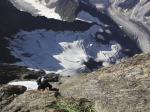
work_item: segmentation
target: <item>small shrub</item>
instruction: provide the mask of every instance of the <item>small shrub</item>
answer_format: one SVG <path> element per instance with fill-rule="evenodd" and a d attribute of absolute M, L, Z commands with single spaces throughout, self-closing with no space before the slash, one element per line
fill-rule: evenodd
<path fill-rule="evenodd" d="M 56 102 L 49 106 L 51 107 L 49 108 L 53 108 L 59 111 L 64 112 L 96 112 L 94 108 L 93 103 L 85 99 L 82 99 L 76 100 L 72 98 L 73 99 L 60 99 Z"/>

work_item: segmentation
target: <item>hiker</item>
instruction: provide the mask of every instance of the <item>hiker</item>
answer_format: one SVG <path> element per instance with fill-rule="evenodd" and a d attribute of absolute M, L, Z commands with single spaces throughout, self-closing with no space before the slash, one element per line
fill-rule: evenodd
<path fill-rule="evenodd" d="M 38 88 L 38 90 L 45 90 L 47 87 L 50 91 L 52 89 L 52 85 L 48 83 L 48 78 L 44 76 L 41 76 L 43 77 L 39 77 L 37 80 Z"/>

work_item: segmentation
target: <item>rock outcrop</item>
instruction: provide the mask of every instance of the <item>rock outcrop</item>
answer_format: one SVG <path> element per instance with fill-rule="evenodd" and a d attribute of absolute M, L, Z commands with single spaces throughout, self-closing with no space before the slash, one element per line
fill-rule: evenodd
<path fill-rule="evenodd" d="M 0 87 L 0 111 L 5 107 L 12 101 L 14 100 L 14 98 L 21 94 L 22 94 L 26 91 L 26 87 L 22 86 L 14 86 L 10 85 L 7 85 Z"/>
<path fill-rule="evenodd" d="M 22 67 L 14 65 L 4 64 L 0 64 L 0 84 L 6 84 L 11 81 L 16 80 L 36 80 L 38 77 L 46 75 L 45 74 L 45 72 L 41 71 L 34 71 L 30 70 L 25 67 Z M 57 74 L 48 74 L 47 77 L 48 75 L 49 79 L 53 78 L 57 81 L 58 81 L 59 75 Z"/>
<path fill-rule="evenodd" d="M 2 109 L 1 112 L 54 112 L 54 109 L 49 108 L 48 106 L 55 101 L 56 101 L 56 96 L 55 98 L 56 93 L 55 92 L 43 91 L 45 92 L 41 91 L 30 91 L 26 92 L 23 94 L 17 97 L 9 104 Z"/>
<path fill-rule="evenodd" d="M 5 84 L 13 80 L 20 79 L 22 77 L 21 74 L 27 73 L 31 72 L 23 67 L 21 67 L 10 65 L 0 65 L 0 84 Z"/>

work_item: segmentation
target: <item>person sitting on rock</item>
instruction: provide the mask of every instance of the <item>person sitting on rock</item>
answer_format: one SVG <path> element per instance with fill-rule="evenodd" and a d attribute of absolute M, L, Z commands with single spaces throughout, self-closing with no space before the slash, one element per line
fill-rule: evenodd
<path fill-rule="evenodd" d="M 39 77 L 37 80 L 38 88 L 38 90 L 45 90 L 47 87 L 50 91 L 52 89 L 52 85 L 48 83 L 48 79 L 46 77 L 42 76 L 43 77 Z"/>

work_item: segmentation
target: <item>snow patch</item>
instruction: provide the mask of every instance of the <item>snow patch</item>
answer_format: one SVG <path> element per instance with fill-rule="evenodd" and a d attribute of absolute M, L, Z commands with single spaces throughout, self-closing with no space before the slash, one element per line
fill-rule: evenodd
<path fill-rule="evenodd" d="M 18 5 L 15 7 L 19 7 L 19 10 L 24 11 L 26 11 L 34 13 L 36 15 L 44 16 L 48 18 L 52 18 L 60 20 L 62 20 L 59 14 L 55 12 L 55 7 L 53 8 L 49 8 L 47 7 L 47 3 L 43 0 L 44 1 L 36 0 L 10 0 L 14 5 Z M 56 2 L 59 0 L 54 0 L 53 2 L 49 2 L 52 3 Z"/>
<path fill-rule="evenodd" d="M 37 83 L 35 82 L 37 81 L 17 81 L 15 82 L 11 82 L 7 84 L 10 85 L 19 85 L 24 86 L 28 89 L 26 90 L 36 90 L 38 87 Z"/>

